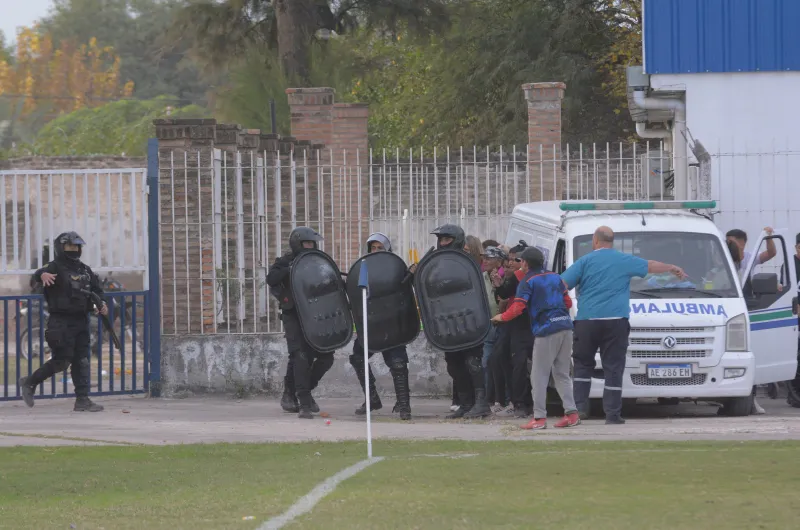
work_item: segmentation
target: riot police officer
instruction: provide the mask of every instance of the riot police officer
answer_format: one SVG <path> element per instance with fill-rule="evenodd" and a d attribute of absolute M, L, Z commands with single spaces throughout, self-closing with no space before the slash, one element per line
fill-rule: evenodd
<path fill-rule="evenodd" d="M 312 412 L 319 412 L 319 408 L 311 394 L 321 379 L 333 364 L 333 353 L 317 351 L 305 339 L 297 312 L 290 284 L 292 264 L 302 253 L 318 249 L 318 242 L 322 241 L 322 236 L 309 227 L 297 227 L 290 233 L 289 240 L 290 252 L 276 259 L 270 268 L 267 277 L 267 282 L 273 293 L 280 301 L 281 315 L 290 358 L 291 378 L 287 372 L 282 406 L 287 410 L 288 401 L 286 393 L 294 390 L 299 410 L 298 418 L 313 419 Z"/>
<path fill-rule="evenodd" d="M 22 396 L 27 406 L 33 407 L 35 387 L 71 366 L 71 374 L 76 396 L 74 411 L 100 412 L 105 408 L 89 400 L 90 374 L 89 351 L 90 347 L 89 322 L 87 314 L 91 309 L 91 300 L 87 292 L 92 292 L 102 297 L 104 293 L 98 278 L 89 267 L 80 261 L 84 241 L 75 231 L 59 234 L 54 244 L 55 260 L 35 272 L 34 278 L 44 286 L 44 294 L 50 313 L 45 335 L 53 356 L 29 377 L 22 377 L 19 381 Z M 104 303 L 96 312 L 107 315 L 107 307 Z"/>
<path fill-rule="evenodd" d="M 393 412 L 397 412 L 402 420 L 411 420 L 411 414 L 408 363 L 408 356 L 405 346 L 398 346 L 382 352 L 384 361 L 389 368 L 392 376 L 397 399 Z M 363 391 L 366 393 L 366 385 L 364 379 L 364 354 L 362 341 L 357 336 L 352 353 L 349 358 L 350 363 L 355 370 Z M 366 241 L 368 253 L 385 251 L 392 252 L 391 242 L 385 234 L 377 232 L 370 235 Z M 374 376 L 370 368 L 369 374 L 370 410 L 378 410 L 382 408 L 382 404 L 376 389 Z M 355 415 L 366 415 L 366 401 L 355 411 Z M 368 355 L 371 359 L 374 352 L 370 351 Z"/>
<path fill-rule="evenodd" d="M 466 349 L 455 351 L 445 351 L 445 357 L 448 373 L 452 378 L 455 386 L 459 394 L 460 408 L 446 417 L 449 419 L 463 418 L 478 418 L 485 417 L 491 414 L 486 395 L 484 370 L 482 365 L 483 343 Z M 430 232 L 437 237 L 437 244 L 434 252 L 445 249 L 451 249 L 465 252 L 466 237 L 464 231 L 460 226 L 453 224 L 445 224 Z M 478 271 L 478 280 L 481 285 L 472 287 L 479 290 L 484 286 Z"/>

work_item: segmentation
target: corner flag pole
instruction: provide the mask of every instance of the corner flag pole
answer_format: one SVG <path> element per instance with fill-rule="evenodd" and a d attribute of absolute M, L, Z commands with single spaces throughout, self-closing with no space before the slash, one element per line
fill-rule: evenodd
<path fill-rule="evenodd" d="M 372 459 L 371 416 L 370 391 L 369 384 L 369 369 L 368 326 L 368 318 L 367 301 L 369 296 L 368 275 L 366 262 L 362 259 L 359 275 L 358 287 L 362 289 L 363 333 L 362 341 L 364 360 L 364 375 L 366 402 L 367 435 L 368 453 L 368 458 Z"/>

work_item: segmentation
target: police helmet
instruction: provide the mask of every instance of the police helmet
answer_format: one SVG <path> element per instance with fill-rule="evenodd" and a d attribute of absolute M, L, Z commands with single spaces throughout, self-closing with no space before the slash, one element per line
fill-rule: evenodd
<path fill-rule="evenodd" d="M 391 243 L 388 237 L 383 233 L 379 232 L 375 232 L 368 237 L 366 241 L 366 252 L 369 253 L 371 252 L 371 242 L 378 242 L 382 244 L 386 251 L 392 252 L 392 248 Z"/>
<path fill-rule="evenodd" d="M 442 237 L 448 237 L 453 238 L 453 241 L 447 245 L 441 245 L 437 240 L 437 248 L 441 249 L 444 248 L 450 248 L 458 250 L 463 250 L 466 243 L 466 236 L 464 231 L 460 226 L 453 224 L 444 224 L 434 229 L 431 234 L 436 236 L 438 241 L 440 241 Z"/>
<path fill-rule="evenodd" d="M 55 254 L 56 258 L 64 258 L 76 260 L 80 259 L 82 251 L 82 247 L 87 243 L 75 231 L 62 233 L 56 238 L 54 246 Z M 78 246 L 78 250 L 69 252 L 65 251 L 64 246 L 69 244 Z"/>
<path fill-rule="evenodd" d="M 297 254 L 305 250 L 302 243 L 305 241 L 310 241 L 314 243 L 314 249 L 318 248 L 317 243 L 323 240 L 322 236 L 310 227 L 301 226 L 296 228 L 290 233 L 289 240 L 289 245 L 292 252 Z"/>

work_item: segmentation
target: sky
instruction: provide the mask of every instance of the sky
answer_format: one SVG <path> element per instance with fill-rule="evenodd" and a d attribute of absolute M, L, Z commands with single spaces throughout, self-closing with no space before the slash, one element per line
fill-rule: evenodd
<path fill-rule="evenodd" d="M 16 30 L 17 26 L 30 26 L 33 22 L 47 14 L 48 10 L 52 3 L 52 0 L 0 0 L 0 30 L 2 30 L 6 38 L 6 45 L 15 40 Z"/>

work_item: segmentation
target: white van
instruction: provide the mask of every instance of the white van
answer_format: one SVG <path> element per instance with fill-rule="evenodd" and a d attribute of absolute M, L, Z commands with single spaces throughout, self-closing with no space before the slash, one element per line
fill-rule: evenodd
<path fill-rule="evenodd" d="M 796 290 L 794 261 L 787 252 L 785 238 L 777 233 L 772 236 L 761 235 L 755 248 L 762 251 L 765 239 L 772 238 L 776 244 L 777 254 L 772 260 L 754 267 L 755 251 L 740 275 L 745 280 L 744 291 L 722 235 L 712 220 L 711 212 L 716 206 L 714 201 L 615 202 L 611 201 L 546 201 L 518 205 L 514 209 L 505 243 L 514 245 L 523 240 L 543 251 L 549 269 L 560 274 L 576 260 L 592 250 L 592 235 L 601 224 L 611 227 L 615 234 L 614 247 L 623 252 L 680 266 L 689 276 L 685 283 L 670 275 L 650 275 L 631 280 L 631 331 L 623 385 L 623 399 L 654 398 L 698 399 L 724 403 L 726 414 L 747 416 L 751 410 L 753 385 L 794 379 L 797 367 L 797 317 L 792 314 L 791 307 Z M 590 398 L 602 398 L 604 382 L 599 353 Z M 580 299 L 573 289 L 573 318 Z"/>

